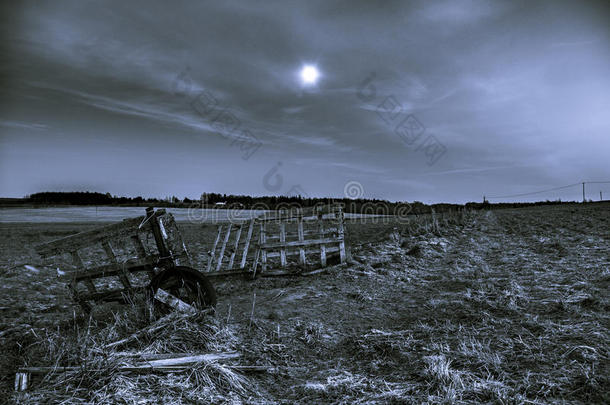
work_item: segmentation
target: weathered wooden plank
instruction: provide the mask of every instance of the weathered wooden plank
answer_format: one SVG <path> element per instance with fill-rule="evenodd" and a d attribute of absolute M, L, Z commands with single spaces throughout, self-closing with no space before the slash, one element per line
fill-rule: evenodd
<path fill-rule="evenodd" d="M 261 247 L 268 250 L 271 249 L 278 249 L 283 248 L 290 247 L 311 246 L 316 245 L 335 244 L 340 242 L 338 238 L 322 238 L 318 239 L 314 239 L 299 241 L 292 241 L 280 242 L 266 243 L 261 245 Z"/>
<path fill-rule="evenodd" d="M 232 252 L 229 260 L 228 269 L 232 269 L 233 267 L 234 261 L 238 248 L 241 236 L 242 230 L 242 225 L 240 224 L 238 225 L 237 226 L 237 232 L 235 236 L 235 240 Z"/>
<path fill-rule="evenodd" d="M 276 258 L 280 257 L 280 252 L 278 251 L 275 251 L 271 252 L 267 252 L 267 258 L 269 259 Z M 287 257 L 300 255 L 300 249 L 298 250 L 288 250 L 286 251 L 286 255 Z M 334 252 L 339 252 L 339 247 L 331 247 L 327 246 L 326 251 L 327 255 Z M 318 253 L 319 255 L 319 249 L 304 249 L 305 251 L 305 255 L 309 254 Z"/>
<path fill-rule="evenodd" d="M 173 367 L 181 367 L 203 362 L 213 362 L 221 360 L 227 360 L 239 358 L 241 354 L 237 352 L 219 352 L 212 353 L 189 355 L 185 356 L 178 353 L 174 354 L 161 355 L 164 357 L 168 355 L 177 355 L 177 357 L 169 357 L 157 359 L 145 360 L 139 362 L 134 365 L 124 366 L 117 367 L 117 371 L 129 371 L 146 370 L 161 369 Z M 31 374 L 39 374 L 58 373 L 83 370 L 83 366 L 54 366 L 52 367 L 22 367 L 18 369 L 18 373 Z M 101 371 L 99 370 L 91 369 L 90 371 Z M 243 366 L 246 367 L 256 367 L 254 366 Z"/>
<path fill-rule="evenodd" d="M 267 254 L 266 249 L 264 246 L 266 243 L 266 239 L 265 224 L 263 221 L 260 225 L 260 243 L 259 247 L 261 259 L 261 271 L 264 273 L 267 269 Z M 255 270 L 255 275 L 256 273 L 256 268 Z"/>
<path fill-rule="evenodd" d="M 237 358 L 241 356 L 239 352 L 228 352 L 226 353 L 212 353 L 193 356 L 154 360 L 147 361 L 139 366 L 146 367 L 154 367 L 175 366 L 188 365 L 203 362 L 209 362 Z"/>
<path fill-rule="evenodd" d="M 67 281 L 72 280 L 80 281 L 87 279 L 94 279 L 104 277 L 115 276 L 121 271 L 123 266 L 129 272 L 149 271 L 159 260 L 159 255 L 152 255 L 139 259 L 131 259 L 121 264 L 107 264 L 91 268 L 85 271 L 72 271 L 68 272 L 60 278 Z"/>
<path fill-rule="evenodd" d="M 67 286 L 75 302 L 79 304 L 86 313 L 90 312 L 92 308 L 90 304 L 87 301 L 80 298 L 80 293 L 77 289 L 78 280 L 77 280 L 73 278 L 69 281 Z"/>
<path fill-rule="evenodd" d="M 160 288 L 158 288 L 155 294 L 154 298 L 163 303 L 181 312 L 188 313 L 196 313 L 197 311 L 195 308 L 180 299 Z"/>
<path fill-rule="evenodd" d="M 147 256 L 146 251 L 142 242 L 138 234 L 135 235 L 131 236 L 131 239 L 136 252 L 138 258 L 143 258 Z"/>
<path fill-rule="evenodd" d="M 192 261 L 189 253 L 183 240 L 180 230 L 177 225 L 175 219 L 171 213 L 167 213 L 159 217 L 159 224 L 164 241 L 167 248 L 172 257 L 174 264 L 178 266 L 185 266 L 192 267 Z"/>
<path fill-rule="evenodd" d="M 281 242 L 282 246 L 280 249 L 280 263 L 281 267 L 286 267 L 287 262 L 286 261 L 286 250 L 284 245 L 286 242 L 286 236 L 285 223 L 283 222 L 279 224 L 279 228 L 280 244 Z"/>
<path fill-rule="evenodd" d="M 260 241 L 260 234 L 259 236 L 259 247 L 256 248 L 253 262 L 251 270 L 252 274 L 252 278 L 255 278 L 256 276 L 258 266 L 260 257 L 261 256 Z"/>
<path fill-rule="evenodd" d="M 132 243 L 136 251 L 136 252 L 138 259 L 142 259 L 146 258 L 147 254 L 143 244 L 138 234 L 131 236 Z M 155 274 L 153 267 L 148 267 L 147 271 L 151 280 L 154 278 Z"/>
<path fill-rule="evenodd" d="M 112 352 L 107 354 L 112 357 L 127 358 L 139 361 L 156 360 L 161 359 L 174 358 L 195 356 L 203 353 L 186 352 L 164 353 L 147 353 L 124 351 L 117 352 Z"/>
<path fill-rule="evenodd" d="M 340 263 L 345 263 L 346 259 L 345 243 L 344 236 L 344 215 L 342 210 L 340 207 L 335 211 L 338 221 L 338 237 L 340 241 L 339 244 L 340 259 Z"/>
<path fill-rule="evenodd" d="M 150 207 L 146 209 L 147 215 L 147 223 L 153 234 L 159 255 L 161 260 L 164 262 L 173 264 L 173 261 L 171 257 L 171 252 L 170 252 L 166 243 L 167 235 L 164 235 L 164 230 L 163 233 L 158 217 L 160 215 L 155 215 L 154 209 Z"/>
<path fill-rule="evenodd" d="M 240 268 L 244 270 L 246 262 L 250 243 L 252 237 L 254 226 L 254 222 L 252 219 L 250 222 L 249 220 L 249 225 L 248 230 L 243 249 L 243 252 L 240 265 Z"/>
<path fill-rule="evenodd" d="M 77 268 L 76 272 L 82 274 L 87 272 L 83 262 L 77 250 L 70 252 L 71 257 L 73 262 L 73 265 Z M 94 293 L 97 291 L 94 284 L 90 278 L 84 278 L 82 280 L 86 286 L 90 293 Z M 76 284 L 74 287 L 76 288 Z"/>
<path fill-rule="evenodd" d="M 29 382 L 29 379 L 31 372 L 25 370 L 20 369 L 20 371 L 16 373 L 15 382 L 14 387 L 15 391 L 23 391 L 27 390 Z"/>
<path fill-rule="evenodd" d="M 101 227 L 59 239 L 35 246 L 35 249 L 40 256 L 47 257 L 75 250 L 96 244 L 103 240 L 111 238 L 128 237 L 138 232 L 140 224 L 145 220 L 145 216 L 126 219 L 121 222 Z M 154 213 L 154 217 L 165 214 L 165 210 L 160 209 Z"/>
<path fill-rule="evenodd" d="M 217 262 L 216 271 L 220 271 L 220 270 L 224 256 L 225 249 L 229 239 L 232 227 L 232 224 L 229 224 L 219 254 Z"/>
<path fill-rule="evenodd" d="M 320 220 L 328 220 L 332 218 L 320 218 L 325 215 L 332 214 L 342 206 L 339 204 L 327 204 L 323 205 L 318 205 L 314 207 L 300 208 L 294 209 L 287 211 L 274 211 L 269 213 L 265 213 L 256 218 L 256 222 L 295 222 L 302 218 L 307 221 Z"/>
<path fill-rule="evenodd" d="M 120 366 L 114 369 L 118 372 L 133 373 L 179 373 L 192 371 L 193 367 L 192 364 L 188 364 L 171 366 L 150 366 L 146 364 L 131 366 Z M 28 379 L 31 374 L 39 375 L 53 374 L 83 370 L 82 366 L 66 366 L 62 367 L 25 367 L 19 370 L 24 370 Z M 236 371 L 245 372 L 264 372 L 275 369 L 271 366 L 247 365 L 233 365 L 227 364 L 223 366 Z M 101 369 L 92 368 L 86 370 L 91 373 L 100 373 L 106 371 Z M 19 376 L 16 375 L 16 384 Z M 23 390 L 27 389 L 27 383 L 24 389 Z"/>
<path fill-rule="evenodd" d="M 209 254 L 208 261 L 207 272 L 211 271 L 213 264 L 215 260 L 215 254 L 218 243 L 221 237 L 223 227 L 221 224 L 219 227 L 218 225 L 218 230 L 216 238 L 213 244 L 212 250 L 211 250 Z"/>
<path fill-rule="evenodd" d="M 313 235 L 318 236 L 322 236 L 332 234 L 338 234 L 338 228 L 325 228 L 322 235 L 319 230 L 308 230 L 303 232 L 303 236 L 311 236 Z M 286 239 L 296 238 L 300 237 L 298 232 L 286 232 Z M 267 235 L 267 241 L 274 240 L 279 240 L 281 236 L 277 235 Z"/>
<path fill-rule="evenodd" d="M 94 293 L 88 293 L 80 294 L 79 297 L 80 299 L 88 301 L 88 300 L 95 301 L 118 301 L 122 300 L 123 295 L 135 292 L 145 291 L 148 287 L 146 286 L 144 287 L 133 287 L 130 289 L 116 289 L 101 291 Z"/>
<path fill-rule="evenodd" d="M 324 243 L 320 244 L 320 262 L 322 267 L 325 267 L 327 263 L 326 252 L 326 246 Z M 324 235 L 325 230 L 324 228 L 324 224 L 321 220 L 319 223 L 319 227 L 320 235 Z"/>
<path fill-rule="evenodd" d="M 162 329 L 172 325 L 173 323 L 172 321 L 176 319 L 177 313 L 171 313 L 165 316 L 164 316 L 153 323 L 122 339 L 105 345 L 104 348 L 109 349 L 119 347 L 136 340 L 143 336 L 150 335 Z"/>
<path fill-rule="evenodd" d="M 304 241 L 304 235 L 305 237 L 303 226 L 303 222 L 302 217 L 301 219 L 298 223 L 298 240 L 302 242 Z M 306 262 L 305 250 L 302 246 L 299 249 L 299 263 L 303 266 Z"/>
<path fill-rule="evenodd" d="M 112 247 L 108 241 L 103 241 L 102 244 L 104 250 L 109 260 L 113 265 L 117 266 L 121 270 L 117 274 L 121 282 L 125 288 L 131 288 L 131 284 L 128 277 L 129 271 L 119 264 L 116 258 L 116 256 Z"/>
<path fill-rule="evenodd" d="M 205 275 L 207 277 L 219 277 L 230 276 L 239 275 L 243 276 L 249 272 L 246 271 L 242 269 L 233 269 L 215 272 L 217 271 L 211 272 L 206 272 Z"/>

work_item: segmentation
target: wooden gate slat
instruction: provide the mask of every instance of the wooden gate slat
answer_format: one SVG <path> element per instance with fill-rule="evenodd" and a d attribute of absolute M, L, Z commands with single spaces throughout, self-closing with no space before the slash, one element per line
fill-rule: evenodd
<path fill-rule="evenodd" d="M 111 264 L 115 265 L 120 270 L 118 274 L 119 279 L 125 288 L 131 288 L 131 284 L 128 277 L 128 273 L 123 266 L 120 265 L 112 248 L 112 247 L 108 241 L 102 242 L 102 246 Z"/>
<path fill-rule="evenodd" d="M 344 236 L 344 215 L 342 209 L 339 207 L 336 211 L 335 215 L 337 216 L 338 222 L 337 228 L 338 228 L 339 249 L 340 257 L 340 263 L 345 263 L 346 259 L 345 243 Z"/>
<path fill-rule="evenodd" d="M 326 252 L 326 246 L 324 243 L 320 244 L 320 262 L 322 267 L 324 267 L 327 265 Z M 324 235 L 324 224 L 321 220 L 319 223 L 319 227 L 320 235 Z"/>
<path fill-rule="evenodd" d="M 220 250 L 218 258 L 217 263 L 216 271 L 220 271 L 220 270 L 224 256 L 225 249 L 229 239 L 232 227 L 232 224 L 229 224 L 227 230 L 223 243 Z"/>
<path fill-rule="evenodd" d="M 235 240 L 232 253 L 231 254 L 227 270 L 231 270 L 233 267 L 233 265 L 236 254 L 240 240 L 242 231 L 243 224 L 239 224 L 235 238 Z"/>
<path fill-rule="evenodd" d="M 301 217 L 298 222 L 298 239 L 301 243 L 302 242 L 304 241 L 304 235 L 303 222 L 302 217 Z M 302 246 L 299 249 L 299 262 L 301 265 L 305 265 L 306 261 L 305 250 Z"/>
<path fill-rule="evenodd" d="M 265 242 L 266 244 L 265 222 L 261 222 L 260 227 L 260 243 L 259 247 L 260 251 L 261 267 L 261 272 L 265 272 L 267 269 L 267 254 L 266 249 L 264 246 Z"/>
<path fill-rule="evenodd" d="M 138 259 L 145 259 L 147 255 L 143 244 L 138 234 L 135 235 L 131 236 L 130 240 L 131 239 L 137 254 Z M 152 279 L 155 275 L 155 273 L 152 267 L 148 270 L 149 277 L 152 281 Z"/>
<path fill-rule="evenodd" d="M 211 271 L 213 264 L 215 260 L 215 254 L 218 243 L 221 237 L 223 226 L 219 224 L 217 235 L 213 245 L 212 249 L 209 254 L 208 261 L 207 272 Z"/>
<path fill-rule="evenodd" d="M 286 233 L 285 224 L 286 223 L 282 222 L 279 224 L 280 232 L 280 243 L 285 244 L 286 240 Z M 281 267 L 286 267 L 287 263 L 286 254 L 286 250 L 284 246 L 282 246 L 280 250 L 280 259 Z"/>
<path fill-rule="evenodd" d="M 77 268 L 79 272 L 85 272 L 86 270 L 85 266 L 77 250 L 70 252 L 73 263 Z M 91 294 L 97 292 L 96 288 L 94 284 L 90 278 L 84 278 L 82 280 Z M 76 288 L 76 285 L 73 286 Z"/>
<path fill-rule="evenodd" d="M 248 252 L 251 238 L 253 233 L 254 224 L 254 220 L 250 220 L 247 235 L 245 241 L 244 248 L 240 265 L 240 269 L 244 269 L 245 267 Z"/>

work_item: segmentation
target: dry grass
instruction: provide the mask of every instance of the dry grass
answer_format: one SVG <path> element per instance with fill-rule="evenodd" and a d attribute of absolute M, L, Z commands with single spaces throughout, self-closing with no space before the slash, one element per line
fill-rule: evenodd
<path fill-rule="evenodd" d="M 118 370 L 120 366 L 132 364 L 132 356 L 154 353 L 204 353 L 234 350 L 239 347 L 239 339 L 232 327 L 228 325 L 221 325 L 217 319 L 208 315 L 187 315 L 174 313 L 163 318 L 164 328 L 142 336 L 138 340 L 117 348 L 107 349 L 106 345 L 130 335 L 146 326 L 148 318 L 142 304 L 137 302 L 128 307 L 127 311 L 113 313 L 105 326 L 89 317 L 88 325 L 74 324 L 72 329 L 46 330 L 46 334 L 27 348 L 23 361 L 29 366 L 79 366 L 80 370 L 48 374 L 40 381 L 35 381 L 33 388 L 23 393 L 17 393 L 12 399 L 17 403 L 40 403 L 44 402 L 68 404 L 149 403 L 180 404 L 185 402 L 202 403 L 238 402 L 251 395 L 261 396 L 254 384 L 225 365 L 213 362 L 199 364 L 182 373 L 126 373 Z"/>
<path fill-rule="evenodd" d="M 88 364 L 106 370 L 94 377 L 76 373 L 55 384 L 51 379 L 21 398 L 10 393 L 13 375 L 5 376 L 6 396 L 26 402 L 46 392 L 71 401 L 118 402 L 125 397 L 167 403 L 209 402 L 264 403 L 407 403 L 609 403 L 610 369 L 610 236 L 607 232 L 610 206 L 543 207 L 492 212 L 464 212 L 415 217 L 407 223 L 347 224 L 353 262 L 314 277 L 247 280 L 229 280 L 215 284 L 220 295 L 217 318 L 178 318 L 162 334 L 147 337 L 121 350 L 141 352 L 240 350 L 244 364 L 276 365 L 278 372 L 243 377 L 227 369 L 204 366 L 186 374 L 132 376 L 113 372 L 117 359 L 98 352 L 101 345 L 124 336 L 148 323 L 145 314 L 137 311 L 112 317 L 101 315 L 91 320 L 72 315 L 59 288 L 41 274 L 19 274 L 5 268 L 3 280 L 20 295 L 5 294 L 0 306 L 6 307 L 3 328 L 16 328 L 0 337 L 6 354 L 2 364 L 9 372 L 23 364 Z M 25 258 L 28 253 L 21 246 L 40 240 L 40 229 L 11 230 L 11 240 L 1 242 Z M 201 244 L 202 227 L 180 223 L 189 245 Z M 253 289 L 258 296 L 252 313 Z"/>

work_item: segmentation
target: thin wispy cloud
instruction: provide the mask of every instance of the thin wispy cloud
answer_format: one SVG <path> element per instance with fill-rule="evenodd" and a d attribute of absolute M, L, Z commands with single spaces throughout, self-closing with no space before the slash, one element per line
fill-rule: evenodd
<path fill-rule="evenodd" d="M 5 120 L 0 120 L 0 126 L 8 128 L 16 128 L 21 129 L 34 130 L 39 131 L 49 129 L 48 125 L 36 123 Z"/>

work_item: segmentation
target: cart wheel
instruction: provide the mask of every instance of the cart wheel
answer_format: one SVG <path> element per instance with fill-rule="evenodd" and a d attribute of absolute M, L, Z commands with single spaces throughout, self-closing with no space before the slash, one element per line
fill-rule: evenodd
<path fill-rule="evenodd" d="M 216 306 L 216 293 L 212 284 L 203 274 L 193 268 L 182 266 L 170 268 L 164 270 L 155 276 L 151 282 L 152 297 L 156 292 L 160 288 L 190 305 L 198 309 Z"/>

